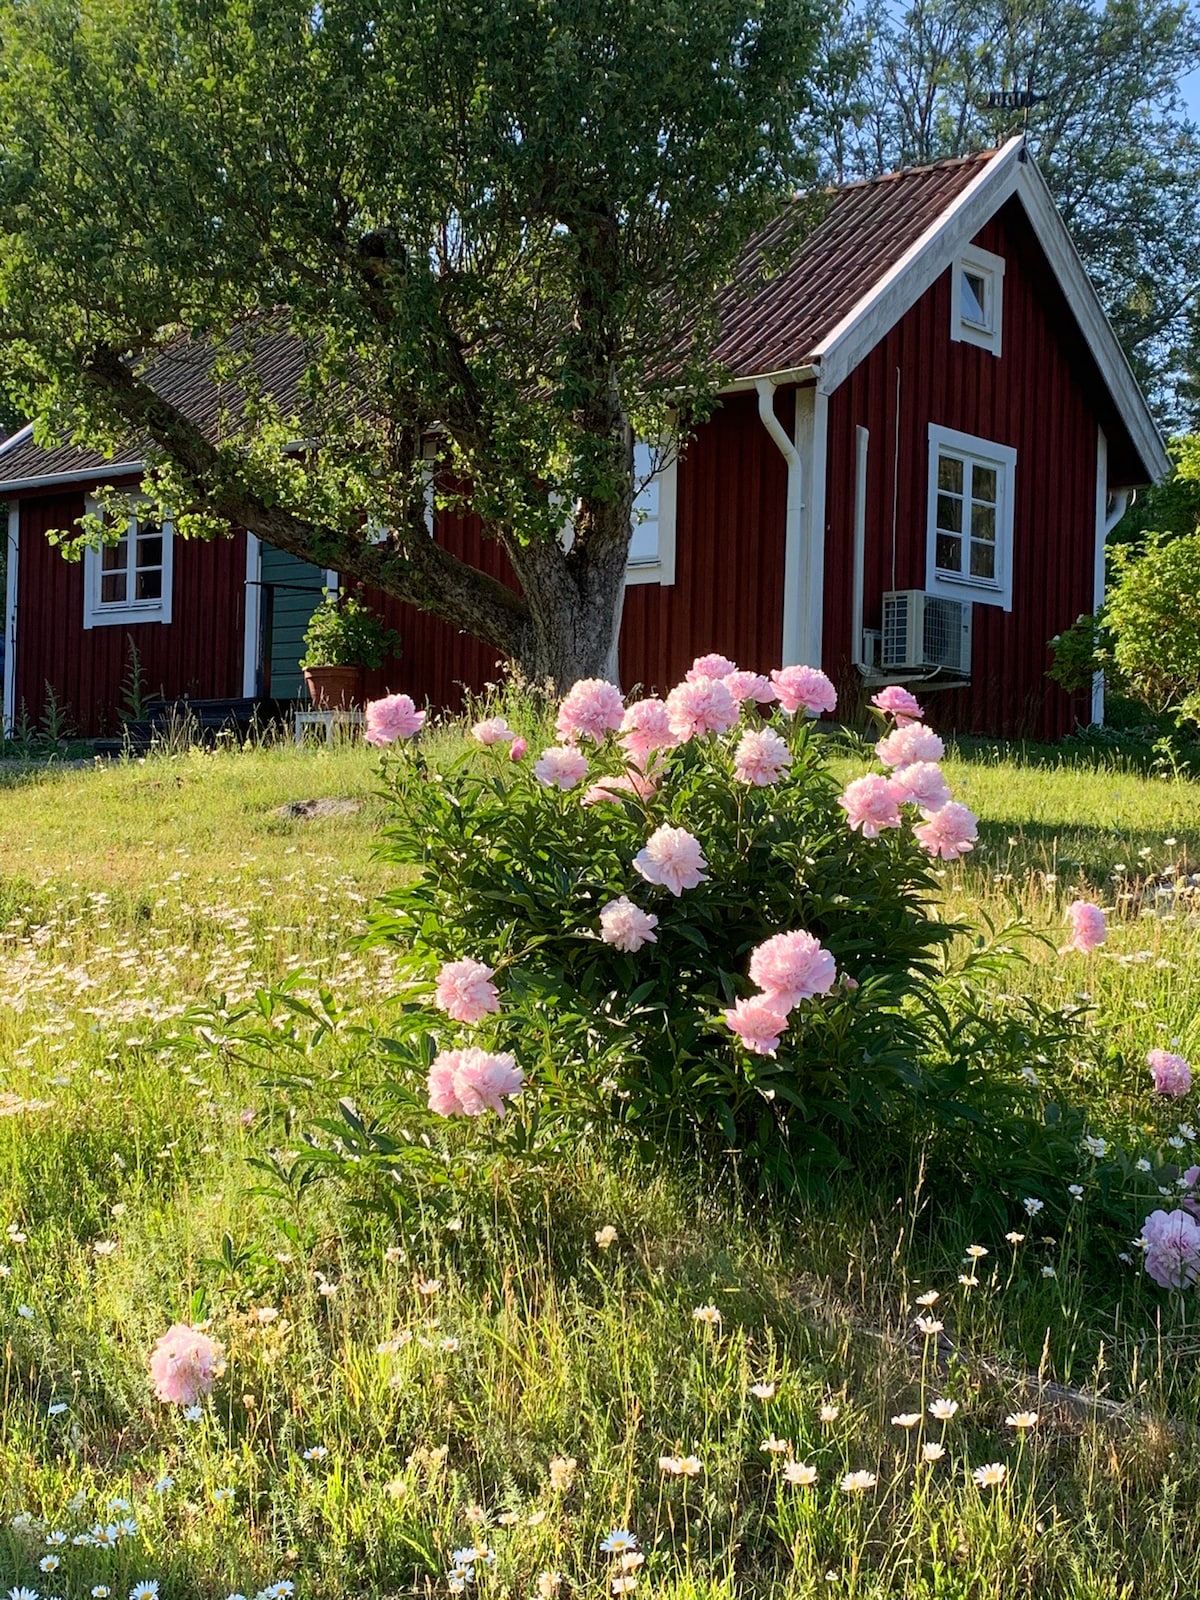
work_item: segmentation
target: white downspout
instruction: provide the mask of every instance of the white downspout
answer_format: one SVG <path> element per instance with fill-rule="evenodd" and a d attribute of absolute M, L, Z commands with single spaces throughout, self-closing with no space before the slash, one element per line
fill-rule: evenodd
<path fill-rule="evenodd" d="M 851 658 L 854 666 L 861 669 L 866 666 L 863 645 L 865 552 L 866 534 L 866 497 L 869 430 L 860 424 L 856 429 L 855 484 L 853 534 L 853 556 L 851 612 Z"/>
<path fill-rule="evenodd" d="M 755 380 L 760 419 L 787 462 L 787 485 L 784 536 L 785 540 L 782 665 L 800 664 L 807 661 L 807 590 L 802 522 L 803 504 L 802 460 L 796 446 L 779 422 L 774 410 L 774 386 L 769 378 L 761 377 Z"/>
<path fill-rule="evenodd" d="M 1106 546 L 1108 537 L 1126 512 L 1134 495 L 1128 488 L 1112 491 L 1110 509 L 1107 466 L 1108 462 L 1107 439 L 1102 429 L 1098 429 L 1096 492 L 1096 532 L 1094 578 L 1094 612 L 1098 612 L 1104 602 L 1106 587 Z M 1091 720 L 1093 725 L 1104 724 L 1104 675 L 1098 671 L 1093 678 L 1091 702 Z"/>

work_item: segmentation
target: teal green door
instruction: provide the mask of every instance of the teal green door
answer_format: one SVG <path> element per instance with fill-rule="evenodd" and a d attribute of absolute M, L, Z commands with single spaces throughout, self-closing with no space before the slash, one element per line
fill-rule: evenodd
<path fill-rule="evenodd" d="M 303 651 L 303 637 L 313 612 L 325 592 L 325 572 L 264 542 L 261 547 L 260 579 L 263 608 L 263 638 L 264 694 L 276 699 L 303 698 L 306 693 L 299 664 Z"/>

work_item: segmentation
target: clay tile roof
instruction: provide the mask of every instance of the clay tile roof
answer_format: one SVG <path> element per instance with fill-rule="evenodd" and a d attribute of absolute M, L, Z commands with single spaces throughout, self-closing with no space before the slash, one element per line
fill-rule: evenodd
<path fill-rule="evenodd" d="M 721 337 L 715 354 L 734 377 L 762 376 L 807 364 L 821 342 L 975 179 L 996 153 L 990 150 L 972 156 L 903 171 L 828 191 L 828 209 L 788 259 L 787 235 L 811 225 L 805 205 L 785 213 L 751 243 L 730 288 L 722 298 Z M 764 257 L 772 258 L 773 275 L 764 276 Z"/>
<path fill-rule="evenodd" d="M 155 356 L 145 375 L 153 389 L 201 426 L 208 438 L 217 439 L 220 429 L 220 414 L 241 392 L 235 380 L 219 384 L 213 381 L 214 347 L 181 335 Z M 13 485 L 37 478 L 85 479 L 100 483 L 141 466 L 144 445 L 137 441 L 107 457 L 96 451 L 66 444 L 43 448 L 24 432 L 0 447 L 0 485 Z M 279 404 L 285 416 L 303 410 L 299 385 L 311 358 L 311 349 L 294 334 L 261 320 L 230 343 L 240 350 L 248 339 L 252 344 L 252 364 L 256 384 Z"/>
<path fill-rule="evenodd" d="M 988 152 L 831 189 L 816 204 L 807 199 L 789 207 L 749 245 L 730 286 L 719 298 L 720 334 L 715 356 L 736 380 L 806 365 L 823 339 L 944 212 L 996 154 Z M 45 449 L 25 434 L 0 447 L 0 490 L 37 479 L 103 479 L 140 466 L 143 446 L 135 443 L 110 458 L 66 444 Z M 216 438 L 222 402 L 231 392 L 212 383 L 211 347 L 182 337 L 157 356 L 146 375 L 152 386 Z M 254 340 L 254 371 L 263 389 L 280 403 L 286 415 L 299 407 L 299 384 L 311 353 L 300 340 L 263 322 L 244 336 Z M 788 239 L 795 234 L 798 246 L 789 254 Z"/>

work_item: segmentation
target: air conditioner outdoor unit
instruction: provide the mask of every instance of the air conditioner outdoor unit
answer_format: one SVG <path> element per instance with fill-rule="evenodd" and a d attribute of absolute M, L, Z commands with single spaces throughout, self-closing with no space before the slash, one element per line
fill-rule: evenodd
<path fill-rule="evenodd" d="M 972 602 L 949 599 L 916 590 L 886 592 L 883 597 L 881 664 L 884 669 L 919 671 L 941 670 L 963 678 L 970 675 Z"/>

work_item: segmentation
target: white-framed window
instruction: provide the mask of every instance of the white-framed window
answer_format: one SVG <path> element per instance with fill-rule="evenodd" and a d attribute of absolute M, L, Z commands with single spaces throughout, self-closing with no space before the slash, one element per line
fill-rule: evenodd
<path fill-rule="evenodd" d="M 951 339 L 973 344 L 1000 356 L 1002 349 L 1004 259 L 994 253 L 972 247 L 960 256 L 952 270 Z"/>
<path fill-rule="evenodd" d="M 634 478 L 636 490 L 632 514 L 632 534 L 626 573 L 626 584 L 656 583 L 671 586 L 675 577 L 675 539 L 677 460 L 673 448 L 663 461 L 662 453 L 639 439 L 634 446 Z"/>
<path fill-rule="evenodd" d="M 131 623 L 171 623 L 172 611 L 173 565 L 173 527 L 170 521 L 154 519 L 134 506 L 118 538 L 97 549 L 87 546 L 84 553 L 84 628 Z M 98 514 L 103 509 L 89 499 L 88 512 Z"/>
<path fill-rule="evenodd" d="M 1017 453 L 1014 448 L 935 425 L 930 424 L 926 591 L 1011 609 L 1012 584 L 1014 483 Z"/>

